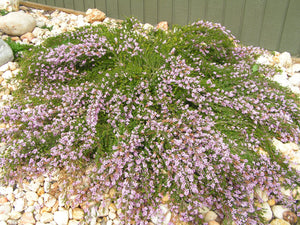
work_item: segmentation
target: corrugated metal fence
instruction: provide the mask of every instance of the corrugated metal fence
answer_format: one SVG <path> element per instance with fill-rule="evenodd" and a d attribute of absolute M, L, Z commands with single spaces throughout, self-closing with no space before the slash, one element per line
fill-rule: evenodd
<path fill-rule="evenodd" d="M 168 21 L 170 25 L 175 24 L 184 25 L 195 21 L 201 19 L 220 23 L 225 26 L 244 44 L 251 45 L 260 46 L 270 50 L 274 50 L 282 52 L 287 51 L 296 56 L 300 57 L 300 0 L 29 0 L 29 1 L 47 5 L 85 11 L 89 8 L 97 8 L 106 13 L 109 17 L 121 19 L 130 16 L 134 16 L 144 23 L 149 23 L 154 25 L 161 21 Z"/>

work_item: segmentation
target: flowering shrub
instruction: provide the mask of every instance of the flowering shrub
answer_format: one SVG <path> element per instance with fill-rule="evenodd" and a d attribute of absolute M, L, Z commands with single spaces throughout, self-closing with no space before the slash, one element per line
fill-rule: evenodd
<path fill-rule="evenodd" d="M 75 202 L 102 200 L 107 190 L 114 187 L 116 191 L 115 199 L 122 212 L 121 218 L 125 224 L 132 220 L 139 224 L 147 224 L 159 209 L 163 196 L 169 196 L 168 207 L 184 221 L 200 225 L 203 220 L 198 208 L 208 207 L 218 212 L 222 218 L 229 217 L 239 224 L 254 224 L 253 220 L 263 221 L 251 195 L 257 187 L 295 208 L 297 204 L 291 199 L 284 198 L 279 189 L 283 186 L 294 188 L 300 184 L 299 172 L 292 168 L 272 144 L 273 136 L 284 142 L 292 141 L 298 143 L 300 114 L 298 106 L 292 94 L 266 78 L 274 73 L 274 69 L 255 64 L 255 59 L 263 50 L 251 47 L 241 47 L 231 34 L 218 24 L 200 21 L 184 27 L 175 27 L 170 33 L 159 30 L 145 31 L 139 22 L 131 18 L 114 29 L 103 25 L 83 28 L 47 40 L 43 46 L 31 50 L 22 60 L 22 73 L 16 78 L 21 81 L 12 103 L 1 110 L 1 122 L 8 124 L 10 128 L 0 130 L 2 140 L 8 147 L 1 157 L 1 164 L 10 183 L 18 180 L 21 174 L 26 178 L 60 168 L 66 175 L 62 181 L 70 196 L 77 196 Z M 266 154 L 261 154 L 259 149 L 263 149 Z"/>

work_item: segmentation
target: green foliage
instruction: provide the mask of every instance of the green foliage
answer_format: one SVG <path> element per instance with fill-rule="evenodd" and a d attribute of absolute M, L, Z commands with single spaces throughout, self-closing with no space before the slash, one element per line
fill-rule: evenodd
<path fill-rule="evenodd" d="M 7 15 L 9 12 L 7 10 L 1 9 L 0 11 L 0 15 L 3 16 Z"/>
<path fill-rule="evenodd" d="M 4 41 L 11 47 L 11 48 L 13 52 L 15 58 L 18 58 L 19 55 L 18 54 L 22 52 L 24 52 L 30 49 L 30 48 L 34 48 L 31 45 L 23 44 L 18 43 L 14 41 L 9 37 L 9 38 Z"/>

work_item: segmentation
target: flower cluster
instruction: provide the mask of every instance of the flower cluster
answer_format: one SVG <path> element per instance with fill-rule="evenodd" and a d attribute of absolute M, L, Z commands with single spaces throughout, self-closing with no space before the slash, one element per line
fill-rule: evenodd
<path fill-rule="evenodd" d="M 145 31 L 136 19 L 129 19 L 115 29 L 104 26 L 82 28 L 48 40 L 42 47 L 38 47 L 29 52 L 22 62 L 21 86 L 15 95 L 15 101 L 1 110 L 0 121 L 9 125 L 8 129 L 0 129 L 1 141 L 7 143 L 7 148 L 0 158 L 9 182 L 15 182 L 20 175 L 33 176 L 59 168 L 68 175 L 64 181 L 70 197 L 76 195 L 76 202 L 102 200 L 108 189 L 115 188 L 117 206 L 123 209 L 123 223 L 134 220 L 138 224 L 147 224 L 158 210 L 164 196 L 169 194 L 168 208 L 183 221 L 200 224 L 203 219 L 198 208 L 206 207 L 213 208 L 222 217 L 230 217 L 238 224 L 245 224 L 253 219 L 260 220 L 252 195 L 258 187 L 293 207 L 296 203 L 291 199 L 286 200 L 279 190 L 284 185 L 294 188 L 300 184 L 299 171 L 293 170 L 271 144 L 273 136 L 284 142 L 291 141 L 298 143 L 300 112 L 293 95 L 265 77 L 273 73 L 272 69 L 255 64 L 255 58 L 263 51 L 257 48 L 240 46 L 233 36 L 220 25 L 202 21 L 183 27 L 176 27 L 168 33 L 159 30 Z M 259 147 L 269 154 L 260 154 Z"/>

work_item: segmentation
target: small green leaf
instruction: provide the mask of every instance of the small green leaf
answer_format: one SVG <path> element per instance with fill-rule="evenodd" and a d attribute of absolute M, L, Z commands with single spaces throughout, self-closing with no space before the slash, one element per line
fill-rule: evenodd
<path fill-rule="evenodd" d="M 256 64 L 252 67 L 252 71 L 253 73 L 258 71 L 259 66 Z"/>

